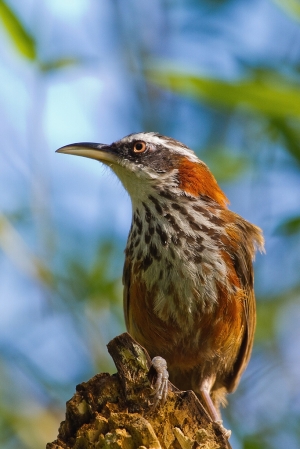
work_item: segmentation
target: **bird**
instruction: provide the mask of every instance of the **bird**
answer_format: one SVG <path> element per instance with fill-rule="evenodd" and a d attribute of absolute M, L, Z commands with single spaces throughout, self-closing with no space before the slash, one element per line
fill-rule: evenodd
<path fill-rule="evenodd" d="M 187 146 L 173 138 L 152 132 L 139 132 L 127 136 L 109 145 L 87 142 L 70 144 L 60 148 L 57 152 L 95 159 L 110 167 L 117 176 L 130 196 L 132 207 L 132 221 L 125 250 L 125 259 L 123 273 L 123 301 L 126 326 L 130 335 L 147 350 L 158 373 L 156 387 L 157 401 L 166 399 L 168 378 L 179 390 L 193 390 L 200 399 L 212 420 L 221 422 L 220 406 L 226 406 L 226 396 L 235 390 L 249 361 L 253 344 L 256 321 L 256 306 L 254 288 L 253 261 L 257 250 L 263 251 L 264 241 L 262 230 L 228 209 L 229 201 L 206 164 Z"/>

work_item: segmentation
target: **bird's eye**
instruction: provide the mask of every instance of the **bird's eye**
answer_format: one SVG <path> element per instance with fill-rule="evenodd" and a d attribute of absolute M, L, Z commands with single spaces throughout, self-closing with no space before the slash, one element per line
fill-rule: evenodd
<path fill-rule="evenodd" d="M 134 143 L 133 150 L 136 153 L 143 153 L 146 149 L 146 143 L 142 141 L 138 141 Z"/>

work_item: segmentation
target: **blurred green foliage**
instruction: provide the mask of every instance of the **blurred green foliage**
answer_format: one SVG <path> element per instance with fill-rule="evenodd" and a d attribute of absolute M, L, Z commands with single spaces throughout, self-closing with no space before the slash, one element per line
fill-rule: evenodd
<path fill-rule="evenodd" d="M 252 71 L 246 79 L 240 80 L 227 81 L 198 76 L 191 73 L 179 72 L 168 67 L 166 68 L 151 69 L 148 73 L 149 80 L 155 83 L 160 87 L 169 89 L 176 93 L 188 96 L 199 101 L 208 101 L 218 106 L 229 108 L 249 109 L 262 114 L 269 118 L 276 117 L 300 117 L 300 102 L 299 83 L 294 83 L 286 77 L 280 76 L 274 76 L 269 71 L 265 73 Z"/>
<path fill-rule="evenodd" d="M 10 37 L 12 42 L 16 48 L 16 49 L 22 56 L 31 60 L 36 60 L 36 43 L 34 38 L 25 28 L 22 23 L 9 5 L 9 4 L 3 1 L 0 1 L 0 18 Z"/>
<path fill-rule="evenodd" d="M 298 0 L 273 0 L 274 2 L 275 3 L 283 9 L 286 13 L 290 15 L 293 19 L 300 20 L 300 5 Z"/>
<path fill-rule="evenodd" d="M 300 232 L 300 216 L 290 218 L 286 219 L 281 223 L 279 225 L 277 228 L 277 233 L 280 233 L 286 236 L 290 236 L 292 235 L 299 234 Z"/>

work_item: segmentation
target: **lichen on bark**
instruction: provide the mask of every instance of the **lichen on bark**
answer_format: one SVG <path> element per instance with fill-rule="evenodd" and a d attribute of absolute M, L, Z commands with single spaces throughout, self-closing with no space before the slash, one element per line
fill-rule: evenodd
<path fill-rule="evenodd" d="M 57 439 L 53 442 L 47 444 L 47 449 L 168 449 L 228 449 L 230 446 L 220 426 L 216 423 L 212 422 L 196 396 L 192 391 L 180 392 L 169 382 L 169 393 L 165 405 L 152 409 L 151 402 L 153 392 L 149 375 L 150 359 L 146 351 L 125 332 L 111 341 L 108 345 L 108 349 L 117 367 L 117 374 L 111 375 L 106 373 L 98 374 L 88 381 L 77 386 L 75 395 L 67 403 L 65 420 L 61 423 Z"/>

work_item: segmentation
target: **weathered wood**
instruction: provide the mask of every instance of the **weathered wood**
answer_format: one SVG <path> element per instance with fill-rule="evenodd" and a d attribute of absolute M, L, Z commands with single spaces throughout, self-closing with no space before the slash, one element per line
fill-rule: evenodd
<path fill-rule="evenodd" d="M 170 390 L 166 404 L 154 410 L 150 407 L 153 392 L 149 378 L 149 369 L 151 362 L 147 352 L 125 332 L 111 341 L 108 345 L 108 349 L 117 367 L 117 374 L 111 376 L 106 373 L 98 374 L 88 381 L 77 386 L 75 395 L 67 402 L 66 419 L 60 425 L 58 438 L 52 443 L 48 443 L 47 449 L 104 449 L 108 448 L 119 449 L 143 449 L 147 448 L 162 449 L 172 448 L 177 449 L 228 449 L 230 446 L 219 425 L 211 420 L 196 396 L 192 391 L 182 392 L 177 390 L 173 385 L 169 384 Z"/>

